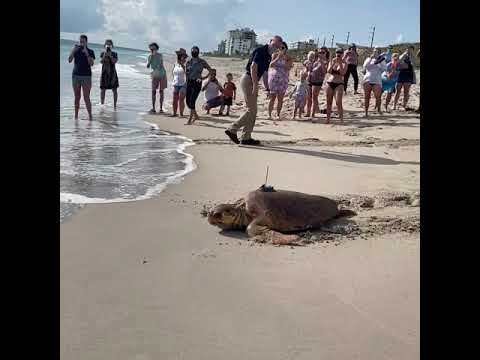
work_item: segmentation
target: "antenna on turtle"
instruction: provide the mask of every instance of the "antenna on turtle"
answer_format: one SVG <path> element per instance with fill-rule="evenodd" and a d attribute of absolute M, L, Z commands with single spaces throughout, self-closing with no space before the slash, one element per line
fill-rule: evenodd
<path fill-rule="evenodd" d="M 260 187 L 260 191 L 261 190 L 264 192 L 273 192 L 275 191 L 273 187 L 274 186 L 271 186 L 267 185 L 269 170 L 269 166 L 267 166 L 266 173 L 265 183 Z"/>

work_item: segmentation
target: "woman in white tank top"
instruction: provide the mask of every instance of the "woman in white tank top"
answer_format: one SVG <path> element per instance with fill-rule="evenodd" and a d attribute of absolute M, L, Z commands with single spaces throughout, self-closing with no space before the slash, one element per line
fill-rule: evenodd
<path fill-rule="evenodd" d="M 174 66 L 173 71 L 173 108 L 173 112 L 172 117 L 177 117 L 177 109 L 179 109 L 180 115 L 182 118 L 184 115 L 185 102 L 186 88 L 186 82 L 185 63 L 188 56 L 185 49 L 181 48 L 176 51 L 177 57 L 177 61 Z"/>
<path fill-rule="evenodd" d="M 365 109 L 365 117 L 368 117 L 368 112 L 370 103 L 371 93 L 373 91 L 376 101 L 375 105 L 375 109 L 381 114 L 381 105 L 382 83 L 382 74 L 386 69 L 384 58 L 381 57 L 379 49 L 375 47 L 371 56 L 366 59 L 363 65 L 364 76 L 363 80 Z"/>

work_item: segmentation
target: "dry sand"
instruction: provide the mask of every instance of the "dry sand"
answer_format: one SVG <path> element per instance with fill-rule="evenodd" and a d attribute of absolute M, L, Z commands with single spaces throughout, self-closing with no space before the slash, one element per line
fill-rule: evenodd
<path fill-rule="evenodd" d="M 193 126 L 184 126 L 185 120 L 150 115 L 148 121 L 157 123 L 162 130 L 185 135 L 198 144 L 186 150 L 193 155 L 198 168 L 179 184 L 171 185 L 156 198 L 140 202 L 89 205 L 61 226 L 61 358 L 98 360 L 219 359 L 419 359 L 419 209 L 419 118 L 415 113 L 398 112 L 381 116 L 373 114 L 369 120 L 361 119 L 360 96 L 348 95 L 345 100 L 346 126 L 336 126 L 297 121 L 266 121 L 265 107 L 261 109 L 254 136 L 266 142 L 264 148 L 238 147 L 228 142 L 223 131 L 241 112 L 240 104 L 232 110 L 232 117 L 203 117 Z M 242 233 L 223 233 L 208 224 L 202 214 L 202 208 L 239 198 L 262 184 L 267 164 L 270 168 L 270 183 L 279 188 L 331 196 L 358 210 L 358 216 L 333 223 L 326 231 L 307 234 L 312 243 L 304 247 L 279 247 L 250 243 Z M 221 80 L 234 63 L 240 69 L 242 65 L 230 60 L 209 59 L 217 68 Z M 419 102 L 414 90 L 411 105 Z"/>

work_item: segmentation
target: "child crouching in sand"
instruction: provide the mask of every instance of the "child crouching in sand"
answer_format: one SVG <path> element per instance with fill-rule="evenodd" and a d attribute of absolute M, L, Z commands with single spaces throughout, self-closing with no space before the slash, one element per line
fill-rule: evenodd
<path fill-rule="evenodd" d="M 300 119 L 301 118 L 306 101 L 308 92 L 307 71 L 302 70 L 300 74 L 300 80 L 297 81 L 289 97 L 292 98 L 294 95 L 295 99 L 295 105 L 292 119 L 296 119 L 297 110 Z"/>
<path fill-rule="evenodd" d="M 227 77 L 227 81 L 224 85 L 223 94 L 223 103 L 220 109 L 219 114 L 219 115 L 223 115 L 223 111 L 225 106 L 227 106 L 227 109 L 226 116 L 229 116 L 230 107 L 235 99 L 236 99 L 236 86 L 233 82 L 233 76 L 230 72 L 225 76 Z"/>
<path fill-rule="evenodd" d="M 204 108 L 209 115 L 211 109 L 223 105 L 223 89 L 220 84 L 216 76 L 216 70 L 211 68 L 210 73 L 208 80 L 205 83 L 201 90 L 205 92 L 205 98 L 206 102 Z"/>

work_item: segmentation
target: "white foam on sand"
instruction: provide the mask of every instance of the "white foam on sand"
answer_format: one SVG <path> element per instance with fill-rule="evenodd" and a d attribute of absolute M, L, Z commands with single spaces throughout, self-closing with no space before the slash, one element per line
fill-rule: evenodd
<path fill-rule="evenodd" d="M 178 145 L 174 151 L 186 157 L 181 162 L 185 165 L 183 170 L 176 172 L 165 174 L 158 174 L 161 175 L 166 175 L 165 179 L 160 183 L 153 186 L 147 190 L 145 194 L 132 198 L 116 198 L 110 199 L 89 197 L 84 195 L 62 192 L 60 194 L 60 202 L 64 203 L 75 204 L 112 203 L 130 202 L 149 199 L 163 191 L 167 185 L 181 182 L 183 180 L 184 176 L 193 171 L 198 167 L 195 164 L 193 155 L 185 152 L 186 148 L 195 144 L 192 140 L 183 136 L 177 136 L 166 133 L 167 136 L 172 136 L 184 140 L 182 144 Z M 153 127 L 158 128 L 157 124 L 149 123 Z M 134 161 L 133 158 L 126 162 Z M 173 150 L 164 150 L 168 152 Z"/>

